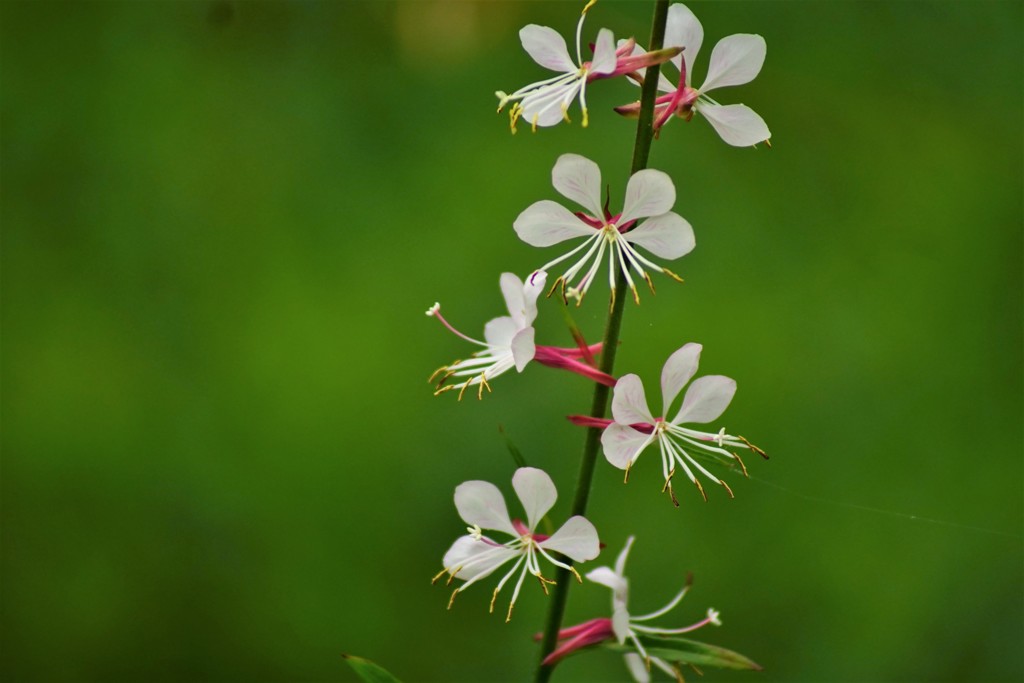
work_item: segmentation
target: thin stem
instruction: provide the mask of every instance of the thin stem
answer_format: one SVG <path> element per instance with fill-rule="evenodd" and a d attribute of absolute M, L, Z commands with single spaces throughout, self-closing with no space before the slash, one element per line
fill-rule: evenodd
<path fill-rule="evenodd" d="M 568 569 L 558 568 L 555 577 L 556 584 L 553 590 L 541 648 L 540 661 L 534 680 L 538 683 L 548 683 L 555 665 L 544 665 L 543 661 L 555 648 L 566 605 L 571 575 Z M 647 167 L 651 144 L 654 136 L 653 118 L 660 64 L 647 68 L 642 89 L 641 104 L 633 155 L 631 175 Z M 616 295 L 606 323 L 600 366 L 602 372 L 612 376 L 626 297 L 626 275 L 619 269 L 616 278 Z M 584 515 L 587 508 L 593 475 L 600 446 L 601 428 L 591 427 L 587 430 L 572 508 L 571 515 Z M 661 49 L 663 43 L 669 0 L 656 0 L 649 46 L 650 51 Z M 590 417 L 601 419 L 606 416 L 610 387 L 597 383 L 594 392 Z"/>

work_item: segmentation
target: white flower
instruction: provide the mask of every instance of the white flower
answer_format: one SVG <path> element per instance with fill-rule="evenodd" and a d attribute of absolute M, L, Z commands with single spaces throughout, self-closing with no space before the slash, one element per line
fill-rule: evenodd
<path fill-rule="evenodd" d="M 654 126 L 657 131 L 673 114 L 689 120 L 695 110 L 705 117 L 724 141 L 733 146 L 751 146 L 770 139 L 771 134 L 764 120 L 750 108 L 742 104 L 721 105 L 707 94 L 714 89 L 748 83 L 759 74 L 766 56 L 766 42 L 762 36 L 754 34 L 735 34 L 721 39 L 713 49 L 706 78 L 701 88 L 692 88 L 690 84 L 693 68 L 703 40 L 703 27 L 691 10 L 682 4 L 673 4 L 669 9 L 663 45 L 684 47 L 682 53 L 670 60 L 680 71 L 680 81 L 676 87 L 662 74 L 659 80 L 659 89 L 669 94 L 658 98 L 655 105 L 657 114 Z M 638 104 L 616 108 L 619 113 L 634 115 L 639 109 Z"/>
<path fill-rule="evenodd" d="M 638 634 L 665 635 L 676 635 L 694 631 L 708 624 L 721 625 L 718 612 L 712 609 L 708 610 L 705 619 L 686 627 L 671 629 L 647 626 L 643 623 L 664 615 L 676 607 L 688 592 L 692 582 L 692 576 L 687 576 L 687 582 L 679 593 L 665 606 L 651 613 L 635 617 L 631 616 L 628 611 L 629 582 L 624 573 L 625 564 L 634 539 L 631 535 L 616 561 L 614 569 L 603 567 L 596 568 L 586 575 L 589 580 L 612 589 L 612 630 L 619 643 L 624 644 L 628 639 L 638 651 L 624 655 L 627 666 L 637 683 L 648 683 L 650 679 L 649 669 L 652 664 L 676 679 L 681 680 L 680 671 L 661 658 L 648 655 L 639 639 Z"/>
<path fill-rule="evenodd" d="M 560 74 L 554 77 L 530 84 L 510 94 L 499 91 L 495 93 L 499 100 L 499 113 L 508 102 L 515 102 L 510 110 L 510 122 L 513 133 L 519 117 L 524 118 L 534 128 L 552 126 L 563 120 L 568 121 L 568 107 L 578 95 L 582 112 L 582 126 L 587 127 L 586 84 L 599 76 L 607 76 L 615 72 L 617 60 L 616 48 L 612 32 L 607 29 L 600 29 L 595 44 L 593 61 L 583 62 L 580 46 L 582 28 L 587 12 L 596 0 L 592 0 L 583 9 L 576 30 L 576 62 L 571 59 L 565 39 L 552 28 L 531 24 L 521 29 L 519 34 L 524 49 L 538 64 Z"/>
<path fill-rule="evenodd" d="M 430 382 L 440 375 L 436 395 L 450 390 L 459 389 L 459 400 L 469 386 L 478 386 L 478 397 L 482 397 L 484 388 L 490 391 L 488 381 L 514 367 L 520 373 L 535 356 L 536 350 L 533 323 L 537 315 L 536 301 L 545 284 L 546 272 L 533 274 L 525 283 L 511 273 L 502 273 L 499 283 L 510 315 L 489 320 L 484 329 L 484 342 L 474 339 L 458 331 L 446 321 L 440 312 L 440 304 L 435 304 L 425 314 L 436 318 L 458 337 L 484 348 L 466 360 L 459 360 L 440 368 L 430 377 Z M 454 384 L 445 384 L 452 377 L 470 378 Z"/>
<path fill-rule="evenodd" d="M 612 405 L 613 422 L 602 433 L 602 443 L 607 460 L 616 467 L 626 470 L 627 481 L 630 469 L 645 448 L 653 442 L 657 442 L 661 455 L 665 484 L 663 489 L 668 491 L 674 504 L 679 505 L 672 491 L 671 481 L 678 465 L 707 500 L 703 488 L 694 473 L 694 469 L 722 486 L 733 496 L 727 484 L 699 464 L 692 453 L 739 464 L 745 475 L 747 470 L 739 457 L 725 448 L 747 448 L 767 458 L 765 453 L 741 436 L 726 435 L 724 428 L 715 434 L 682 426 L 689 423 L 704 424 L 718 419 L 728 406 L 736 391 L 736 381 L 724 376 L 714 375 L 701 377 L 692 382 L 686 392 L 679 410 L 671 421 L 663 417 L 655 418 L 648 407 L 642 382 L 636 374 L 628 374 L 618 379 L 614 389 Z M 662 414 L 666 415 L 682 389 L 697 371 L 702 345 L 689 342 L 671 355 L 664 365 L 661 376 L 663 403 Z"/>
<path fill-rule="evenodd" d="M 574 213 L 554 201 L 542 200 L 531 205 L 518 216 L 513 227 L 520 238 L 532 246 L 545 247 L 576 238 L 583 238 L 583 243 L 539 269 L 544 271 L 582 252 L 582 256 L 553 283 L 552 291 L 560 284 L 564 292 L 567 285 L 579 304 L 594 280 L 606 251 L 609 268 L 609 283 L 614 300 L 616 273 L 620 268 L 638 304 L 639 298 L 630 270 L 644 279 L 653 291 L 653 284 L 644 267 L 656 269 L 679 281 L 678 276 L 640 254 L 635 247 L 640 245 L 660 258 L 675 259 L 689 253 L 695 246 L 693 229 L 685 219 L 671 211 L 676 195 L 674 184 L 667 174 L 653 169 L 640 170 L 630 178 L 626 188 L 623 211 L 613 216 L 601 207 L 601 169 L 592 161 L 576 154 L 564 154 L 558 158 L 552 172 L 552 182 L 558 192 L 583 207 L 586 211 Z M 589 268 L 576 280 L 589 262 Z"/>
<path fill-rule="evenodd" d="M 520 571 L 507 612 L 506 622 L 511 618 L 512 610 L 526 575 L 531 574 L 537 578 L 547 594 L 547 585 L 555 582 L 542 575 L 539 560 L 540 556 L 559 567 L 567 569 L 581 580 L 575 569 L 550 555 L 553 551 L 579 562 L 595 559 L 599 553 L 599 539 L 595 527 L 582 516 L 573 516 L 551 536 L 535 533 L 536 527 L 556 502 L 557 492 L 551 479 L 543 470 L 526 467 L 517 470 L 512 479 L 512 485 L 526 513 L 527 523 L 510 518 L 503 496 L 497 487 L 485 481 L 469 481 L 458 486 L 455 491 L 455 504 L 462 519 L 470 525 L 468 534 L 457 539 L 443 558 L 444 570 L 434 577 L 435 582 L 447 573 L 449 584 L 454 578 L 466 581 L 454 591 L 448 605 L 449 609 L 457 594 L 514 559 L 514 565 L 502 578 L 493 592 L 490 608 L 492 612 L 499 592 L 515 573 Z M 496 530 L 512 536 L 510 541 L 499 543 L 482 534 L 482 529 Z"/>

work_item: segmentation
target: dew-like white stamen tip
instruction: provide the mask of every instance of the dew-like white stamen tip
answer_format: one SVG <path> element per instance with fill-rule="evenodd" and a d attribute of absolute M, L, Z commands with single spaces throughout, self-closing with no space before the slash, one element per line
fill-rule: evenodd
<path fill-rule="evenodd" d="M 437 314 L 440 309 L 440 305 L 439 302 L 435 302 L 435 304 L 428 309 L 425 313 L 429 318 Z"/>
<path fill-rule="evenodd" d="M 719 618 L 720 614 L 718 611 L 712 608 L 708 608 L 707 617 L 710 623 L 716 626 L 721 626 L 722 624 Z"/>

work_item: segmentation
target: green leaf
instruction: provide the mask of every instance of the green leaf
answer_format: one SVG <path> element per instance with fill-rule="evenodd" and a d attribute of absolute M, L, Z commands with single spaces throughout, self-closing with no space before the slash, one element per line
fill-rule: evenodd
<path fill-rule="evenodd" d="M 693 665 L 735 669 L 762 670 L 761 666 L 743 655 L 721 647 L 683 638 L 671 638 L 642 635 L 638 638 L 648 654 L 678 665 Z M 636 652 L 636 648 L 628 643 L 621 645 L 615 642 L 605 643 L 603 647 L 618 652 Z"/>
<path fill-rule="evenodd" d="M 342 654 L 345 660 L 364 683 L 400 683 L 399 679 L 378 665 L 366 659 L 346 654 Z"/>
<path fill-rule="evenodd" d="M 498 429 L 505 442 L 507 448 L 517 467 L 521 468 L 528 466 L 525 459 L 510 437 L 506 432 L 503 426 L 499 425 Z"/>

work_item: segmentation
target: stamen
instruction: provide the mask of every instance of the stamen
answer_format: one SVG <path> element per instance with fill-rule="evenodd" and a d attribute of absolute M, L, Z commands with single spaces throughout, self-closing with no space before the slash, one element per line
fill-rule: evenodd
<path fill-rule="evenodd" d="M 735 497 L 731 489 L 728 485 L 724 480 L 719 480 L 718 483 L 722 485 L 726 490 L 730 497 L 731 498 L 735 498 Z"/>
<path fill-rule="evenodd" d="M 444 574 L 448 573 L 448 569 L 446 568 L 440 572 L 432 578 L 431 583 L 433 586 Z"/>
<path fill-rule="evenodd" d="M 498 596 L 499 590 L 497 587 L 493 592 L 489 607 L 489 613 L 493 613 L 496 600 Z"/>
<path fill-rule="evenodd" d="M 746 467 L 742 460 L 736 453 L 732 453 L 733 456 L 739 464 L 745 477 L 749 479 L 749 475 Z"/>
<path fill-rule="evenodd" d="M 449 610 L 450 610 L 456 597 L 460 590 L 461 589 L 455 589 L 452 594 L 448 603 L 447 608 Z"/>
<path fill-rule="evenodd" d="M 471 382 L 472 381 L 468 380 L 462 384 L 457 399 L 460 403 L 462 401 L 463 397 Z"/>
<path fill-rule="evenodd" d="M 670 277 L 679 283 L 684 283 L 684 279 L 671 271 L 665 267 L 661 267 L 662 272 Z"/>
<path fill-rule="evenodd" d="M 436 376 L 441 373 L 448 371 L 449 367 L 447 366 L 442 366 L 434 371 L 428 380 L 428 383 L 433 383 Z M 453 373 L 449 372 L 441 381 L 443 381 Z"/>
<path fill-rule="evenodd" d="M 703 498 L 706 503 L 708 499 L 705 491 L 703 487 L 699 481 L 695 476 L 692 481 L 696 486 Z M 725 482 L 718 482 L 721 483 Z"/>
<path fill-rule="evenodd" d="M 464 567 L 460 565 L 453 570 L 455 571 L 449 571 L 450 575 L 445 584 L 446 586 L 450 585 L 458 573 L 461 572 Z"/>
<path fill-rule="evenodd" d="M 572 566 L 570 566 L 569 569 L 572 572 L 579 584 L 583 584 L 583 580 L 582 578 L 576 569 Z"/>
<path fill-rule="evenodd" d="M 625 471 L 624 480 L 624 484 L 628 483 L 630 471 L 633 463 L 631 459 L 627 464 Z"/>
<path fill-rule="evenodd" d="M 765 459 L 770 459 L 766 452 L 759 448 L 754 445 L 743 436 L 737 436 L 737 438 L 747 445 L 747 447 L 756 453 L 760 455 Z"/>

